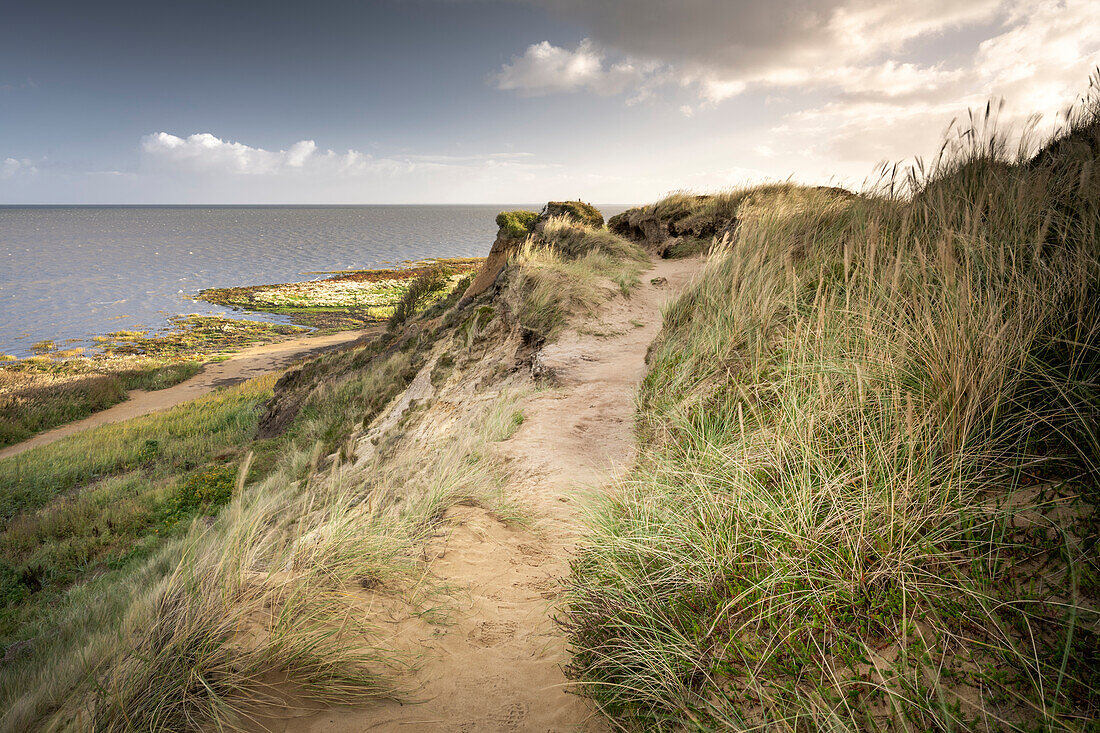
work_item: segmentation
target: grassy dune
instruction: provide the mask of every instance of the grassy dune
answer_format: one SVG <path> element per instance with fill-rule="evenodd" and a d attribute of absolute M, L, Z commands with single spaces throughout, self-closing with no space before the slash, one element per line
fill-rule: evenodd
<path fill-rule="evenodd" d="M 518 313 L 538 314 L 536 338 L 551 337 L 570 316 L 581 315 L 640 269 L 640 250 L 599 230 L 556 222 L 513 259 L 494 294 L 458 307 L 465 282 L 430 267 L 405 289 L 385 334 L 369 345 L 323 354 L 276 381 L 274 377 L 245 383 L 162 413 L 89 431 L 0 462 L 0 573 L 4 662 L 0 666 L 0 730 L 215 730 L 244 724 L 265 705 L 351 703 L 407 693 L 405 674 L 416 659 L 388 648 L 381 620 L 411 614 L 445 623 L 450 591 L 437 587 L 424 575 L 423 546 L 437 536 L 447 508 L 459 502 L 481 504 L 508 521 L 522 521 L 522 513 L 499 492 L 504 468 L 485 447 L 510 436 L 523 421 L 515 392 L 492 393 L 507 364 L 482 365 L 479 355 L 499 344 L 514 354 Z M 420 372 L 464 395 L 489 391 L 448 416 L 447 429 L 420 424 L 424 406 L 414 403 L 379 435 L 369 431 Z M 566 270 L 570 276 L 564 288 L 548 289 Z"/>
<path fill-rule="evenodd" d="M 734 234 L 717 243 L 702 280 L 668 309 L 639 402 L 639 426 L 645 445 L 636 468 L 615 494 L 593 507 L 586 536 L 575 561 L 562 621 L 576 654 L 570 672 L 608 715 L 625 728 L 827 730 L 1091 730 L 1100 709 L 1100 517 L 1096 514 L 1100 436 L 1100 178 L 1095 173 L 1100 125 L 1095 97 L 1042 153 L 1010 142 L 983 120 L 950 141 L 934 164 L 892 177 L 866 196 L 786 185 L 735 192 Z"/>

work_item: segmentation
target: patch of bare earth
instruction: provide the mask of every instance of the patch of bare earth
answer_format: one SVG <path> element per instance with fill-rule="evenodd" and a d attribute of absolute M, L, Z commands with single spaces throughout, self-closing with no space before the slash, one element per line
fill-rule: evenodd
<path fill-rule="evenodd" d="M 645 370 L 645 353 L 661 327 L 661 305 L 682 288 L 701 267 L 702 259 L 658 261 L 628 298 L 617 297 L 605 304 L 596 318 L 583 323 L 537 354 L 539 370 L 552 375 L 553 388 L 533 392 L 520 404 L 526 420 L 512 438 L 493 445 L 509 465 L 511 480 L 505 492 L 524 506 L 534 521 L 530 527 L 510 526 L 480 507 L 458 506 L 447 513 L 451 530 L 425 551 L 430 573 L 443 583 L 460 589 L 450 625 L 431 624 L 419 618 L 393 620 L 393 647 L 415 651 L 421 660 L 410 700 L 379 702 L 365 707 L 332 708 L 293 717 L 258 721 L 265 730 L 350 733 L 354 731 L 587 731 L 607 728 L 584 698 L 573 694 L 561 668 L 568 662 L 565 640 L 552 620 L 560 580 L 565 574 L 579 528 L 578 502 L 582 493 L 606 486 L 630 466 L 635 450 L 633 433 L 634 395 Z"/>

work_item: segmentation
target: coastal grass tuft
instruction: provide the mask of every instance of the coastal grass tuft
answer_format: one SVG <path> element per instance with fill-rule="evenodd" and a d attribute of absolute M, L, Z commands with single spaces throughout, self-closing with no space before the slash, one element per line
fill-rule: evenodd
<path fill-rule="evenodd" d="M 401 298 L 394 307 L 393 312 L 387 322 L 387 330 L 393 332 L 405 324 L 411 317 L 424 308 L 432 298 L 438 296 L 449 285 L 453 272 L 443 264 L 429 268 L 410 283 Z"/>
<path fill-rule="evenodd" d="M 263 378 L 210 394 L 186 404 L 124 422 L 106 425 L 78 433 L 48 445 L 40 446 L 0 461 L 0 529 L 17 513 L 41 507 L 57 496 L 93 481 L 138 470 L 155 477 L 185 472 L 202 465 L 210 457 L 245 443 L 254 435 L 260 407 L 270 397 L 273 378 Z"/>
<path fill-rule="evenodd" d="M 603 229 L 595 229 L 563 217 L 553 217 L 545 222 L 540 234 L 529 238 L 512 258 L 504 298 L 522 327 L 544 339 L 557 336 L 571 317 L 590 314 L 616 290 L 626 295 L 639 281 L 638 276 L 649 261 L 639 247 Z"/>
<path fill-rule="evenodd" d="M 1096 414 L 1100 408 L 1100 179 L 1086 174 L 1095 161 L 1100 125 L 1095 95 L 1043 155 L 1013 144 L 982 116 L 947 142 L 939 159 L 858 197 L 837 190 L 790 187 L 746 189 L 737 198 L 738 232 L 715 247 L 702 278 L 668 308 L 639 399 L 639 429 L 645 443 L 635 468 L 613 493 L 594 502 L 570 577 L 561 621 L 573 648 L 570 676 L 624 730 L 1084 730 L 1100 713 L 1100 473 Z M 683 197 L 664 206 L 691 206 Z"/>
<path fill-rule="evenodd" d="M 278 460 L 262 472 L 255 469 L 251 455 L 191 473 L 160 493 L 161 512 L 148 511 L 143 521 L 169 521 L 176 506 L 189 516 L 217 513 L 211 520 L 172 524 L 177 530 L 123 571 L 112 571 L 69 589 L 21 632 L 31 645 L 0 672 L 1 730 L 46 726 L 116 730 L 232 728 L 246 723 L 262 711 L 303 704 L 349 704 L 405 694 L 403 678 L 416 656 L 390 648 L 381 622 L 400 612 L 445 622 L 447 595 L 424 579 L 419 549 L 445 526 L 447 511 L 457 503 L 477 503 L 514 522 L 523 514 L 500 496 L 502 466 L 484 450 L 484 442 L 503 438 L 501 423 L 518 426 L 514 396 L 504 396 L 457 422 L 450 433 L 413 438 L 403 420 L 384 441 L 391 449 L 357 465 L 343 449 L 326 456 L 318 441 L 320 412 L 342 405 L 343 391 L 313 395 L 314 406 L 297 418 L 302 424 L 286 434 Z M 361 371 L 397 370 L 392 356 L 371 358 Z M 390 381 L 384 376 L 371 381 L 344 381 L 361 389 Z M 354 355 L 327 355 L 336 367 Z"/>

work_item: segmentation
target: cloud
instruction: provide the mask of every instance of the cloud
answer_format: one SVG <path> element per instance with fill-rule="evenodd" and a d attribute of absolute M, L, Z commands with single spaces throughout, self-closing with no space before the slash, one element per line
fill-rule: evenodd
<path fill-rule="evenodd" d="M 702 104 L 715 105 L 754 89 L 825 92 L 854 102 L 875 98 L 900 101 L 1022 92 L 1021 103 L 1049 107 L 1055 97 L 1082 86 L 1100 51 L 1100 16 L 1093 0 L 975 0 L 965 3 L 948 0 L 780 0 L 762 4 L 753 0 L 684 0 L 675 4 L 660 0 L 529 0 L 584 26 L 591 36 L 572 51 L 543 42 L 531 45 L 495 76 L 498 88 L 531 94 L 586 90 L 600 94 L 639 92 L 648 97 L 658 85 L 674 83 L 692 90 Z"/>
<path fill-rule="evenodd" d="M 1095 0 L 923 0 L 773 0 L 765 4 L 751 0 L 603 0 L 526 0 L 583 27 L 587 39 L 572 51 L 541 42 L 500 70 L 498 87 L 526 94 L 578 91 L 652 98 L 690 115 L 737 113 L 728 102 L 752 93 L 766 105 L 750 137 L 735 143 L 759 158 L 794 171 L 870 171 L 876 162 L 935 152 L 950 121 L 996 97 L 1006 100 L 1001 122 L 1013 126 L 1038 113 L 1049 126 L 1084 87 L 1100 60 L 1100 19 Z M 644 72 L 611 76 L 617 64 Z M 766 112 L 768 100 L 781 100 L 783 112 Z"/>
<path fill-rule="evenodd" d="M 332 150 L 320 150 L 313 140 L 297 141 L 284 150 L 274 151 L 222 139 L 210 133 L 197 133 L 183 138 L 163 131 L 143 136 L 141 148 L 146 166 L 174 171 L 193 173 L 233 174 L 241 176 L 299 176 L 346 177 L 379 174 L 397 175 L 448 169 L 513 165 L 527 167 L 538 167 L 527 160 L 532 154 L 522 152 L 492 153 L 480 155 L 446 155 L 412 154 L 404 156 L 377 157 L 352 149 L 339 153 Z"/>
<path fill-rule="evenodd" d="M 221 139 L 210 133 L 196 133 L 184 138 L 165 132 L 158 132 L 142 137 L 141 149 L 147 160 L 173 167 L 199 172 L 219 172 L 246 175 L 267 175 L 301 170 L 320 161 L 332 165 L 335 154 L 331 151 L 318 157 L 316 143 L 310 139 L 296 142 L 288 150 L 271 151 Z M 354 165 L 360 160 L 360 154 L 350 150 L 341 158 L 345 165 Z"/>
<path fill-rule="evenodd" d="M 38 169 L 35 163 L 29 159 L 17 159 L 8 157 L 0 161 L 0 179 L 8 179 L 13 178 L 18 175 L 32 175 L 38 173 Z"/>
<path fill-rule="evenodd" d="M 663 0 L 530 0 L 585 26 L 590 33 L 589 54 L 597 56 L 611 52 L 653 63 L 675 65 L 681 78 L 718 90 L 710 96 L 727 97 L 739 85 L 812 81 L 815 75 L 870 61 L 882 61 L 884 55 L 902 52 L 914 41 L 933 39 L 949 31 L 993 21 L 1004 12 L 1003 0 L 974 0 L 965 4 L 950 0 L 926 0 L 918 4 L 907 0 L 774 0 L 765 4 L 752 0 L 685 0 L 673 4 Z"/>
<path fill-rule="evenodd" d="M 530 45 L 521 56 L 513 56 L 510 63 L 505 64 L 492 78 L 498 89 L 516 92 L 526 96 L 537 96 L 560 92 L 587 91 L 600 95 L 620 94 L 628 90 L 643 91 L 645 85 L 658 71 L 658 64 L 641 64 L 628 58 L 605 66 L 605 54 L 597 50 L 589 40 L 585 39 L 573 50 L 555 46 L 546 41 Z"/>

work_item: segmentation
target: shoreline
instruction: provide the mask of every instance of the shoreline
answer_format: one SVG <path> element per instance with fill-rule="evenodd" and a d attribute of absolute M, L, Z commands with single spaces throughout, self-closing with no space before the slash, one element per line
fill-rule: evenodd
<path fill-rule="evenodd" d="M 93 338 L 94 347 L 89 351 L 46 340 L 33 345 L 34 355 L 20 359 L 0 354 L 0 458 L 16 454 L 8 449 L 29 444 L 44 444 L 36 438 L 62 430 L 67 426 L 101 424 L 93 418 L 104 413 L 134 416 L 180 402 L 164 395 L 187 394 L 184 385 L 201 384 L 206 373 L 222 374 L 227 368 L 218 365 L 239 362 L 261 354 L 306 353 L 329 344 L 348 343 L 380 329 L 416 278 L 442 267 L 452 287 L 481 266 L 484 258 L 447 258 L 404 263 L 396 268 L 331 272 L 330 277 L 313 281 L 203 289 L 195 298 L 241 311 L 285 315 L 292 323 L 276 323 L 224 316 L 180 315 L 169 318 L 169 326 L 156 331 L 117 331 Z M 137 395 L 152 408 L 124 409 Z M 249 377 L 280 369 L 278 359 Z M 229 384 L 223 378 L 216 386 Z"/>

